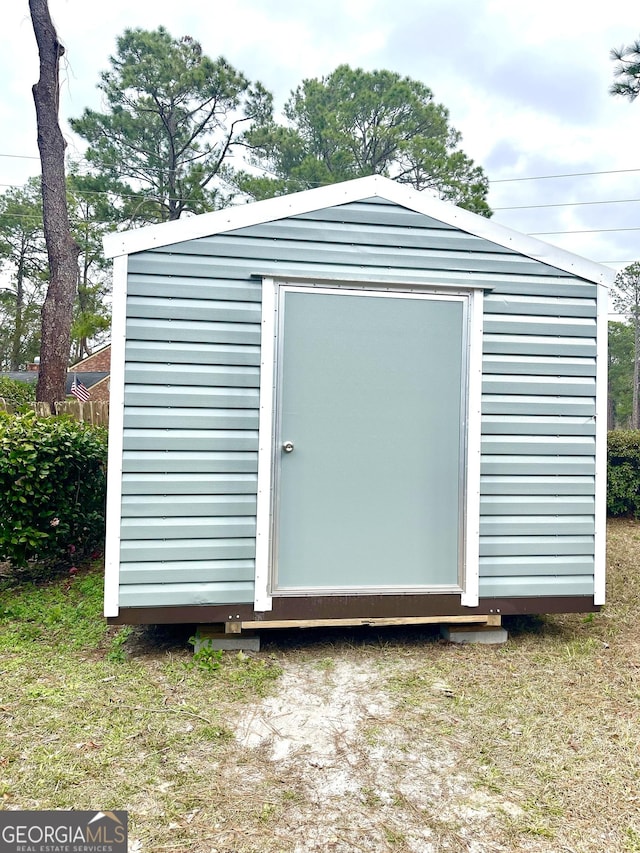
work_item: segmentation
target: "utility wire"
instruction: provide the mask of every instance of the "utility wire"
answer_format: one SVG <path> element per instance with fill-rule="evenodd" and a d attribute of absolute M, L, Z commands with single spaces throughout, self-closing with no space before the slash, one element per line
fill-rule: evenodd
<path fill-rule="evenodd" d="M 640 226 L 636 227 L 610 228 L 574 230 L 566 230 L 539 232 L 528 232 L 525 236 L 537 237 L 544 236 L 565 235 L 588 234 L 631 232 L 640 231 Z M 87 219 L 79 218 L 76 220 L 79 224 L 108 225 L 114 225 L 113 220 Z M 9 217 L 19 219 L 28 219 L 32 218 L 32 214 L 0 213 L 0 216 Z M 600 263 L 618 263 L 610 261 Z"/>
<path fill-rule="evenodd" d="M 6 158 L 21 159 L 28 159 L 39 160 L 40 158 L 39 156 L 31 155 L 18 155 L 6 153 L 0 153 L 0 157 Z"/>
<path fill-rule="evenodd" d="M 506 183 L 537 180 L 544 180 L 562 178 L 616 174 L 638 172 L 640 172 L 640 166 L 639 168 L 596 171 L 566 173 L 546 175 L 520 177 L 508 179 L 490 179 L 489 183 Z"/>
<path fill-rule="evenodd" d="M 607 228 L 595 229 L 573 230 L 548 231 L 546 232 L 530 232 L 527 236 L 541 236 L 560 235 L 585 234 L 612 233 L 634 231 L 640 231 L 640 227 L 624 227 L 622 228 Z"/>
<path fill-rule="evenodd" d="M 604 200 L 594 200 L 575 202 L 495 207 L 494 211 L 526 210 L 586 206 L 635 203 L 640 202 L 640 197 L 630 199 Z M 603 175 L 640 172 L 640 168 L 568 173 L 520 177 L 516 178 L 490 180 L 489 183 L 505 183 L 575 177 Z M 625 227 L 623 228 L 611 228 L 530 232 L 528 236 L 552 236 L 582 234 L 615 233 L 637 231 L 640 227 Z M 100 191 L 76 190 L 79 196 L 101 196 L 142 200 L 155 201 L 142 194 L 129 194 L 112 191 Z M 38 160 L 38 156 L 0 153 L 0 157 L 4 158 Z M 108 221 L 102 220 L 80 220 L 87 224 L 113 224 Z M 19 214 L 5 213 L 4 216 L 15 218 L 30 218 L 30 214 Z M 7 188 L 17 188 L 22 185 L 10 184 L 0 184 Z M 88 163 L 83 157 L 81 162 Z M 602 263 L 619 263 L 611 261 Z M 169 200 L 182 200 L 178 198 Z"/>
<path fill-rule="evenodd" d="M 635 168 L 606 170 L 564 173 L 497 179 L 489 179 L 489 184 L 508 183 L 541 180 L 560 179 L 574 177 L 606 175 L 640 172 L 640 167 Z M 39 160 L 39 156 L 29 155 L 20 155 L 5 153 L 0 153 L 0 158 Z M 83 157 L 74 162 L 91 165 L 87 159 Z M 150 167 L 144 167 L 151 171 L 166 171 L 162 169 L 153 169 Z M 106 164 L 109 165 L 117 165 L 115 164 Z"/>
<path fill-rule="evenodd" d="M 628 199 L 593 200 L 573 202 L 493 207 L 493 212 L 506 211 L 527 210 L 570 207 L 636 203 L 640 202 L 640 197 Z M 73 189 L 74 193 L 82 197 L 105 196 L 125 199 L 146 200 L 149 198 L 143 194 L 123 193 L 112 190 L 99 191 L 95 190 Z M 12 189 L 18 189 L 24 186 L 20 184 L 0 183 L 0 187 Z M 166 201 L 182 201 L 179 197 L 168 197 Z"/>
<path fill-rule="evenodd" d="M 492 207 L 493 212 L 542 209 L 617 204 L 640 203 L 640 197 L 625 199 L 592 200 L 572 202 L 507 206 Z M 154 200 L 144 194 L 126 193 L 118 192 L 114 190 L 95 191 L 80 189 L 71 190 L 80 197 L 113 197 L 125 199 L 144 200 Z M 20 189 L 23 184 L 0 183 L 0 187 L 11 189 Z M 166 201 L 182 201 L 182 197 L 167 197 Z"/>
<path fill-rule="evenodd" d="M 566 203 L 554 203 L 544 204 L 492 207 L 492 211 L 501 211 L 522 210 L 567 207 L 571 207 L 595 205 L 634 203 L 640 202 L 640 198 L 634 198 L 630 199 L 602 200 L 583 201 Z"/>

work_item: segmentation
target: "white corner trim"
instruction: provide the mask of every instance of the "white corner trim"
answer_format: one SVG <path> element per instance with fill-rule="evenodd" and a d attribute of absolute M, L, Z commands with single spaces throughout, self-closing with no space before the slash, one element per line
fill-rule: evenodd
<path fill-rule="evenodd" d="M 273 416 L 275 372 L 276 298 L 276 284 L 272 278 L 262 278 L 262 310 L 261 331 L 259 427 L 256 528 L 255 587 L 254 609 L 258 612 L 270 611 L 272 607 L 272 600 L 269 587 L 270 581 L 271 536 L 273 493 Z"/>
<path fill-rule="evenodd" d="M 608 330 L 608 292 L 599 288 L 597 303 L 597 344 L 596 367 L 596 419 L 595 464 L 595 513 L 594 536 L 594 605 L 601 605 L 605 603 L 606 593 L 606 521 L 607 457 L 607 436 L 608 418 L 607 395 L 608 371 L 607 352 Z"/>
<path fill-rule="evenodd" d="M 465 527 L 465 567 L 464 588 L 461 598 L 461 605 L 467 607 L 477 607 L 479 602 L 479 557 L 480 535 L 480 484 L 481 462 L 481 413 L 482 379 L 483 323 L 483 290 L 475 290 L 470 293 L 468 331 L 468 384 L 466 486 Z"/>
<path fill-rule="evenodd" d="M 119 611 L 120 537 L 123 457 L 124 389 L 124 378 L 127 282 L 127 256 L 114 258 L 113 278 L 110 389 L 109 439 L 107 479 L 105 567 L 104 617 L 116 617 Z"/>
<path fill-rule="evenodd" d="M 439 199 L 429 190 L 420 192 L 379 175 L 374 175 L 249 204 L 242 204 L 222 210 L 128 231 L 106 235 L 103 242 L 106 258 L 163 247 L 176 243 L 205 237 L 373 197 L 381 198 L 427 216 L 563 271 L 596 283 L 611 286 L 615 277 L 615 272 L 603 266 L 534 238 L 522 234 Z"/>

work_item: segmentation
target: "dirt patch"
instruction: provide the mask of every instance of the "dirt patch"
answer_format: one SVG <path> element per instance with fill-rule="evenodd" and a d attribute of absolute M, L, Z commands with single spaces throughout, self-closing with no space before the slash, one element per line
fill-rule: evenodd
<path fill-rule="evenodd" d="M 288 839 L 303 826 L 306 834 L 293 848 L 298 853 L 329 850 L 337 851 L 401 849 L 418 853 L 449 849 L 475 852 L 508 850 L 504 847 L 473 842 L 483 823 L 492 819 L 497 809 L 517 811 L 519 807 L 474 790 L 470 780 L 457 767 L 456 753 L 443 742 L 413 742 L 388 694 L 380 688 L 381 670 L 370 660 L 341 660 L 329 663 L 290 663 L 281 677 L 277 696 L 269 697 L 255 707 L 244 711 L 235 724 L 235 737 L 242 748 L 263 751 L 263 780 L 274 774 L 286 779 L 289 789 L 296 792 L 274 830 L 277 837 Z M 433 684 L 434 695 L 444 692 L 441 681 Z"/>

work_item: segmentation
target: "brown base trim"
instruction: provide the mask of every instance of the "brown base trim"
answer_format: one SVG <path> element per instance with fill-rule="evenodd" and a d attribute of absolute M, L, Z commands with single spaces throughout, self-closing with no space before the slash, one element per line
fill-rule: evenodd
<path fill-rule="evenodd" d="M 201 605 L 172 607 L 122 608 L 118 616 L 108 618 L 109 624 L 196 624 L 240 622 L 263 622 L 291 620 L 405 618 L 428 616 L 517 615 L 599 612 L 600 608 L 590 596 L 527 597 L 498 599 L 494 598 L 481 599 L 478 608 L 461 607 L 459 594 L 441 595 L 409 595 L 294 597 L 274 599 L 272 611 L 256 613 L 251 604 L 231 605 Z"/>

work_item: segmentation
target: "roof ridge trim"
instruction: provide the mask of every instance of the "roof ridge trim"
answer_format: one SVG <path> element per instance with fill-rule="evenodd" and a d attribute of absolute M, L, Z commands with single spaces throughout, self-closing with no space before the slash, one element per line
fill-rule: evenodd
<path fill-rule="evenodd" d="M 105 256 L 109 258 L 135 253 L 256 225 L 322 209 L 341 205 L 376 197 L 399 205 L 521 254 L 562 271 L 601 285 L 610 286 L 615 279 L 615 272 L 604 266 L 535 238 L 527 236 L 438 198 L 430 191 L 419 191 L 378 175 L 374 175 L 225 209 L 133 230 L 106 235 L 104 239 Z"/>

